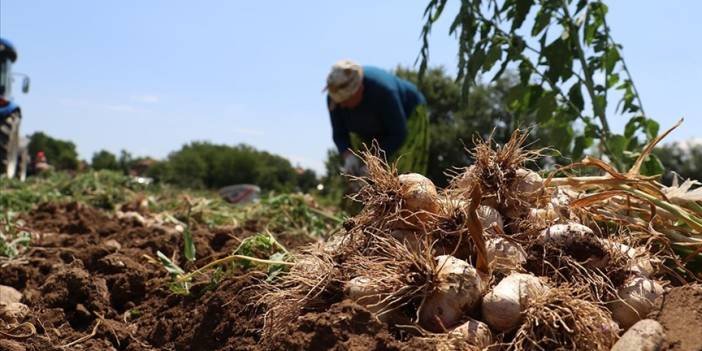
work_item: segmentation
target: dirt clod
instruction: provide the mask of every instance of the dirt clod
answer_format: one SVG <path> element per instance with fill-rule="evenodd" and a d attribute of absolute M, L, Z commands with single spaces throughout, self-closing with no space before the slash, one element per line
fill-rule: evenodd
<path fill-rule="evenodd" d="M 666 335 L 666 341 L 664 349 L 670 350 L 691 351 L 697 351 L 702 350 L 702 285 L 697 284 L 673 288 L 656 302 L 657 309 L 651 313 L 651 317 L 656 320 L 664 327 Z"/>
<path fill-rule="evenodd" d="M 287 336 L 273 345 L 273 349 L 298 350 L 398 350 L 399 344 L 384 325 L 375 319 L 370 312 L 363 307 L 352 302 L 346 300 L 332 306 L 324 312 L 311 313 L 301 316 L 297 322 L 292 326 Z"/>

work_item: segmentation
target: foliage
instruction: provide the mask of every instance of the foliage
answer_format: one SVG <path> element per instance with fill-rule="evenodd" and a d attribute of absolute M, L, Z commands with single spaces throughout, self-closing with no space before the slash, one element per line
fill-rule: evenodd
<path fill-rule="evenodd" d="M 124 202 L 137 192 L 143 191 L 149 187 L 149 185 L 142 184 L 130 177 L 110 171 L 97 171 L 80 174 L 72 178 L 69 178 L 60 183 L 58 188 L 62 195 L 85 202 L 95 207 L 106 209 L 114 209 L 116 205 Z"/>
<path fill-rule="evenodd" d="M 106 150 L 101 150 L 93 154 L 91 161 L 91 167 L 96 170 L 119 170 L 120 168 L 116 156 L 110 152 Z"/>
<path fill-rule="evenodd" d="M 132 179 L 121 174 L 109 171 L 85 172 L 74 176 L 64 172 L 55 172 L 45 177 L 31 177 L 25 182 L 8 179 L 0 179 L 0 211 L 25 211 L 30 209 L 33 205 L 41 202 L 58 201 L 80 201 L 101 208 L 112 209 L 116 204 L 124 201 L 136 192 L 145 190 L 148 186 L 136 182 Z"/>
<path fill-rule="evenodd" d="M 190 197 L 186 196 L 185 200 L 188 206 L 186 215 L 183 221 L 185 223 L 185 227 L 183 231 L 183 254 L 188 262 L 194 262 L 196 258 L 196 248 L 193 240 L 192 233 L 191 225 L 193 212 L 193 207 L 197 204 L 191 201 Z"/>
<path fill-rule="evenodd" d="M 270 234 L 258 234 L 247 238 L 246 237 L 232 254 L 258 258 L 263 258 L 275 261 L 283 261 L 287 259 L 289 255 L 287 249 L 282 245 Z M 278 276 L 287 266 L 275 265 L 268 265 L 268 272 L 270 277 Z M 243 268 L 248 269 L 252 268 L 256 266 L 255 262 L 246 260 L 234 261 Z"/>
<path fill-rule="evenodd" d="M 607 155 L 621 170 L 628 169 L 645 143 L 657 135 L 659 127 L 656 122 L 646 117 L 640 97 L 621 53 L 622 47 L 613 40 L 606 20 L 607 6 L 600 0 L 544 0 L 537 3 L 532 0 L 461 0 L 461 6 L 450 27 L 450 33 L 459 36 L 458 58 L 458 78 L 466 94 L 483 74 L 492 74 L 492 81 L 498 80 L 509 67 L 519 69 L 519 84 L 511 88 L 507 96 L 510 109 L 516 113 L 535 113 L 539 122 L 561 130 L 553 146 L 579 158 L 587 148 L 594 146 Z M 426 22 L 422 31 L 424 42 L 421 51 L 421 72 L 427 69 L 429 50 L 428 37 L 433 25 L 440 17 L 448 0 L 430 0 L 425 12 Z M 615 110 L 629 118 L 624 134 L 616 134 L 610 129 L 607 116 L 611 95 L 615 91 L 622 95 Z M 650 157 L 644 169 L 645 173 L 660 173 L 662 169 L 657 159 Z"/>
<path fill-rule="evenodd" d="M 673 143 L 665 145 L 655 149 L 654 152 L 662 162 L 665 172 L 663 178 L 664 183 L 671 184 L 675 174 L 679 175 L 682 179 L 691 179 L 702 180 L 702 144 L 689 143 Z"/>
<path fill-rule="evenodd" d="M 298 180 L 302 179 L 303 191 L 309 190 L 311 186 L 316 185 L 310 179 L 315 173 L 304 172 L 300 175 L 287 159 L 243 144 L 232 146 L 202 142 L 194 142 L 184 146 L 179 150 L 170 154 L 167 160 L 155 166 L 149 171 L 149 175 L 166 182 L 185 187 L 200 188 L 218 188 L 234 184 L 256 184 L 265 190 L 284 191 L 290 191 L 298 187 Z"/>
<path fill-rule="evenodd" d="M 316 188 L 319 183 L 319 180 L 315 171 L 311 169 L 303 169 L 299 168 L 295 171 L 297 171 L 297 189 L 304 192 L 308 192 Z"/>
<path fill-rule="evenodd" d="M 128 174 L 129 170 L 133 164 L 139 160 L 141 159 L 135 159 L 132 155 L 132 154 L 125 150 L 121 150 L 120 153 L 119 159 L 117 161 L 118 168 L 122 170 L 125 174 Z"/>
<path fill-rule="evenodd" d="M 283 233 L 305 235 L 315 239 L 328 235 L 334 230 L 337 229 L 343 220 L 337 216 L 326 213 L 318 207 L 314 199 L 310 195 L 294 194 L 273 194 L 263 198 L 260 203 L 252 207 L 250 217 L 264 219 L 266 228 L 271 232 L 276 233 Z"/>
<path fill-rule="evenodd" d="M 48 163 L 54 166 L 58 170 L 77 170 L 79 167 L 80 162 L 79 162 L 75 144 L 72 142 L 53 138 L 42 132 L 36 132 L 28 137 L 30 140 L 28 145 L 28 149 L 32 157 L 35 157 L 38 152 L 44 152 Z"/>
<path fill-rule="evenodd" d="M 23 248 L 28 247 L 30 242 L 30 234 L 27 232 L 20 229 L 15 221 L 14 223 L 11 213 L 8 210 L 0 220 L 0 257 L 9 258 L 11 259 L 19 255 Z"/>
<path fill-rule="evenodd" d="M 183 281 L 179 281 L 179 278 L 185 274 L 185 271 L 172 260 L 166 256 L 161 251 L 157 251 L 157 256 L 159 261 L 164 268 L 169 274 L 172 280 L 169 284 L 170 291 L 177 295 L 189 295 L 190 291 L 191 284 L 190 279 Z"/>

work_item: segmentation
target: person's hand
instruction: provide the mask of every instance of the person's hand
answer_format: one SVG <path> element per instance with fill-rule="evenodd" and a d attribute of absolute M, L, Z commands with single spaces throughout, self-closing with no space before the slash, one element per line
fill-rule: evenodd
<path fill-rule="evenodd" d="M 344 164 L 343 169 L 344 173 L 356 176 L 360 176 L 364 175 L 367 171 L 364 171 L 365 167 L 361 161 L 358 157 L 351 153 L 345 153 L 344 156 Z"/>

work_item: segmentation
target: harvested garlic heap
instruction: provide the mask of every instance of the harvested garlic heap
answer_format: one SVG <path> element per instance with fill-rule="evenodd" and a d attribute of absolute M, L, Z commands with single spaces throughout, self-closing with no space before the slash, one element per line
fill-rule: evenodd
<path fill-rule="evenodd" d="M 356 199 L 364 204 L 363 211 L 346 224 L 347 233 L 333 251 L 311 250 L 307 255 L 323 255 L 334 270 L 315 284 L 298 276 L 285 276 L 279 286 L 296 286 L 287 290 L 279 288 L 269 295 L 268 304 L 274 313 L 277 306 L 287 305 L 287 314 L 295 303 L 300 314 L 308 305 L 318 306 L 324 291 L 339 291 L 334 282 L 342 281 L 343 296 L 365 307 L 402 339 L 412 335 L 432 343 L 439 349 L 450 349 L 457 343 L 479 349 L 487 347 L 522 349 L 561 349 L 609 350 L 621 334 L 650 312 L 656 299 L 664 293 L 665 282 L 660 281 L 656 258 L 645 248 L 623 242 L 620 236 L 599 229 L 596 223 L 586 221 L 569 205 L 581 195 L 566 187 L 546 187 L 540 174 L 522 167 L 529 155 L 519 148 L 524 139 L 517 135 L 507 144 L 493 151 L 488 143 L 479 144 L 474 152 L 476 163 L 457 176 L 446 189 L 440 190 L 427 178 L 419 174 L 397 174 L 378 158 L 368 154 L 364 155 L 370 173 Z M 297 279 L 316 289 L 313 294 L 300 288 Z"/>

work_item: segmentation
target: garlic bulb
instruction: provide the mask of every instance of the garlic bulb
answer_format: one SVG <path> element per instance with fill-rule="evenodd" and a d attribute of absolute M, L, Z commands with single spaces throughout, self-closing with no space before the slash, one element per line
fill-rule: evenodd
<path fill-rule="evenodd" d="M 465 341 L 472 345 L 478 346 L 482 349 L 492 344 L 492 335 L 490 329 L 485 323 L 469 318 L 467 321 L 455 328 L 449 332 L 449 337 L 455 337 Z"/>
<path fill-rule="evenodd" d="M 436 258 L 438 271 L 436 276 L 437 282 L 435 289 L 428 294 L 420 307 L 419 314 L 419 321 L 422 326 L 430 331 L 441 332 L 457 324 L 461 319 L 462 315 L 475 307 L 479 301 L 485 289 L 486 284 L 480 276 L 476 269 L 466 262 L 449 255 L 443 255 Z"/>
<path fill-rule="evenodd" d="M 500 237 L 494 237 L 486 241 L 487 259 L 491 269 L 500 272 L 510 272 L 519 269 L 526 261 L 526 253 L 520 244 L 512 242 Z"/>
<path fill-rule="evenodd" d="M 521 168 L 516 170 L 516 179 L 512 185 L 512 189 L 523 197 L 528 201 L 533 201 L 543 189 L 543 178 L 537 173 L 527 169 Z"/>
<path fill-rule="evenodd" d="M 373 289 L 371 285 L 371 281 L 368 277 L 358 276 L 345 283 L 344 290 L 345 295 L 352 300 L 360 304 L 365 306 L 379 302 L 378 301 L 378 292 Z"/>
<path fill-rule="evenodd" d="M 625 330 L 640 320 L 646 317 L 653 307 L 656 299 L 663 294 L 664 291 L 661 285 L 655 281 L 645 277 L 633 277 L 624 283 L 624 284 L 618 291 L 619 299 L 612 302 L 609 307 L 612 312 L 613 318 L 619 325 L 619 326 Z"/>
<path fill-rule="evenodd" d="M 563 249 L 570 255 L 577 254 L 578 258 L 585 267 L 592 269 L 602 268 L 607 266 L 610 261 L 610 254 L 607 248 L 588 226 L 573 222 L 565 224 L 556 224 L 542 231 L 537 238 L 537 242 L 545 246 L 551 246 Z M 583 250 L 584 247 L 588 251 Z"/>
<path fill-rule="evenodd" d="M 548 243 L 559 246 L 582 239 L 584 237 L 594 236 L 594 232 L 588 227 L 578 223 L 573 222 L 566 224 L 557 224 L 543 230 L 538 237 L 538 241 L 543 244 Z"/>
<path fill-rule="evenodd" d="M 648 255 L 644 249 L 640 248 L 634 248 L 622 243 L 612 241 L 605 239 L 601 239 L 601 241 L 604 245 L 612 250 L 619 252 L 625 255 L 629 260 L 628 267 L 627 265 L 628 270 L 639 276 L 649 277 L 654 274 L 656 270 L 653 263 L 653 259 Z"/>
<path fill-rule="evenodd" d="M 530 302 L 534 297 L 545 293 L 549 288 L 538 278 L 530 274 L 516 273 L 512 273 L 501 281 L 487 294 L 483 297 L 482 304 L 482 312 L 483 318 L 492 329 L 499 331 L 508 331 L 516 327 L 522 319 L 521 312 L 528 308 Z"/>
<path fill-rule="evenodd" d="M 402 219 L 396 222 L 395 229 L 408 228 L 414 228 L 421 229 L 431 220 L 432 216 L 439 212 L 441 206 L 436 188 L 432 182 L 427 178 L 419 174 L 413 173 L 400 175 L 398 178 L 401 186 L 400 191 L 400 195 L 403 200 Z"/>
<path fill-rule="evenodd" d="M 350 299 L 369 310 L 379 321 L 390 324 L 398 323 L 403 324 L 408 323 L 409 319 L 399 310 L 395 309 L 389 309 L 382 299 L 384 296 L 373 284 L 372 279 L 362 276 L 358 276 L 345 283 L 344 290 L 344 294 Z"/>
<path fill-rule="evenodd" d="M 405 202 L 406 209 L 413 211 L 426 211 L 432 213 L 436 213 L 440 206 L 438 194 L 436 188 L 431 180 L 417 173 L 410 173 L 397 176 L 401 186 L 400 192 Z"/>
<path fill-rule="evenodd" d="M 492 207 L 484 205 L 480 205 L 477 210 L 477 215 L 481 223 L 483 230 L 487 230 L 492 229 L 493 225 L 497 227 L 498 233 L 504 233 L 504 225 L 502 217 L 498 210 Z"/>

